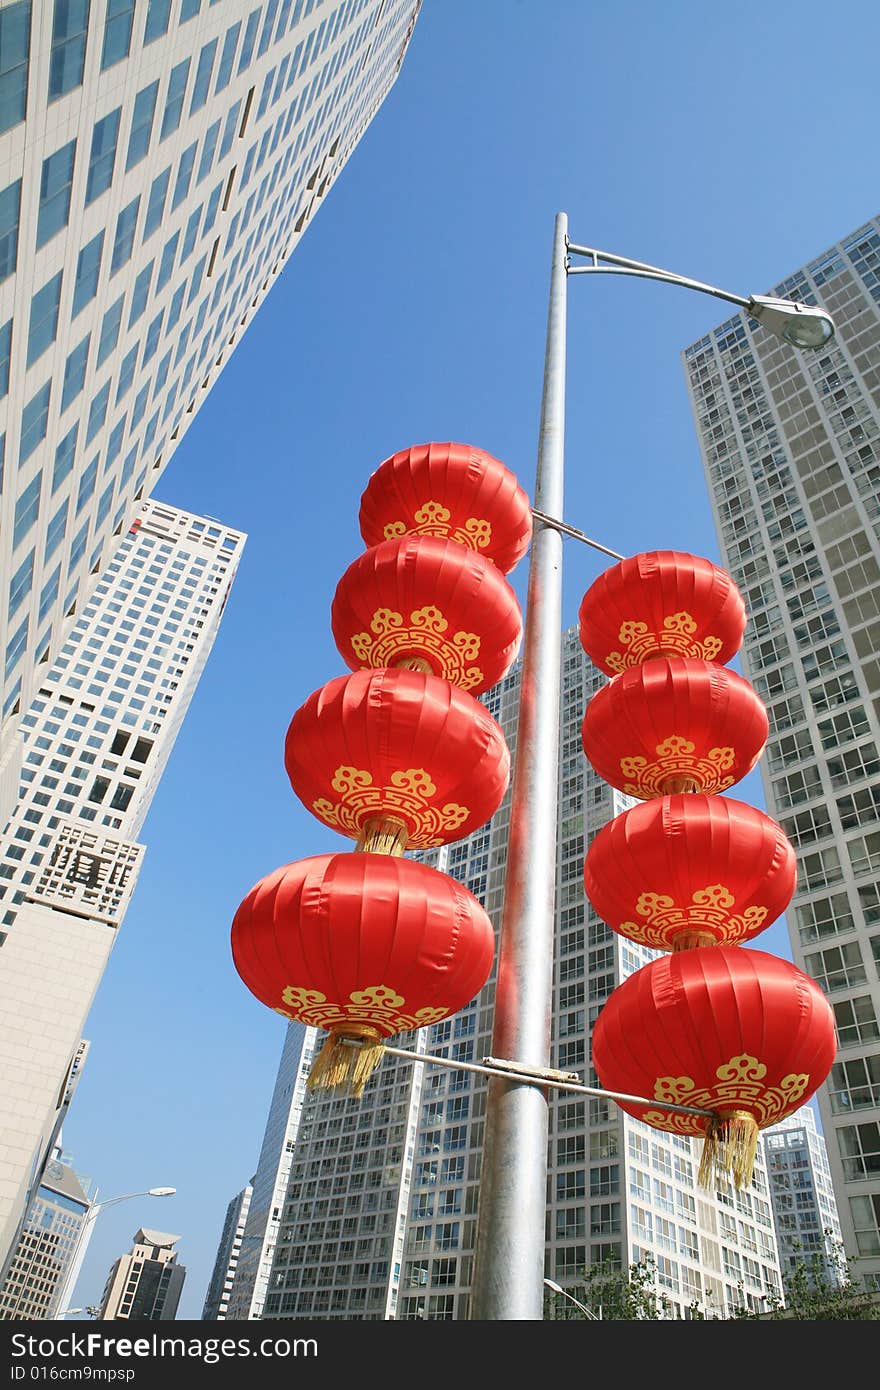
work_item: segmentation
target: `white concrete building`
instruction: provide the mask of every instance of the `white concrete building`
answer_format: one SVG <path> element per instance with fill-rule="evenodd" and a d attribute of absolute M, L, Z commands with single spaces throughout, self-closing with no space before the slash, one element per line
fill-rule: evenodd
<path fill-rule="evenodd" d="M 142 1228 L 135 1233 L 131 1252 L 119 1258 L 111 1268 L 104 1289 L 98 1318 L 104 1320 L 154 1321 L 175 1319 L 187 1269 L 177 1263 L 177 1252 L 174 1248 L 180 1236 Z"/>
<path fill-rule="evenodd" d="M 395 80 L 418 12 L 417 0 L 90 0 L 0 0 L 0 829 L 13 808 L 18 781 L 20 719 L 39 683 L 41 662 L 53 658 L 141 498 L 149 496 L 211 386 Z"/>
<path fill-rule="evenodd" d="M 70 1077 L 81 1059 L 83 1026 L 135 884 L 144 848 L 137 837 L 212 646 L 246 538 L 223 524 L 146 501 L 105 567 L 54 663 L 46 666 L 23 723 L 24 755 L 19 800 L 0 842 L 0 1025 L 4 1034 L 2 1102 L 0 1109 L 0 1265 L 13 1245 L 29 1193 L 38 1178 L 65 1109 Z"/>
<path fill-rule="evenodd" d="M 798 857 L 798 886 L 787 918 L 794 961 L 824 989 L 835 1012 L 839 1050 L 829 1081 L 817 1095 L 847 1256 L 858 1258 L 854 1271 L 871 1288 L 880 1288 L 880 219 L 872 219 L 770 292 L 824 306 L 835 318 L 837 336 L 820 352 L 797 353 L 739 314 L 685 350 L 684 362 L 723 561 L 744 593 L 749 618 L 742 655 L 743 670 L 769 707 L 770 735 L 761 769 L 767 807 L 793 841 Z"/>

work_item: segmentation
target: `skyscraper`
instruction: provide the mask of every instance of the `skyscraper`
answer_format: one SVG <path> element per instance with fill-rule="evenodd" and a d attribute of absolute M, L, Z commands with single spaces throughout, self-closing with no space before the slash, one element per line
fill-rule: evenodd
<path fill-rule="evenodd" d="M 684 362 L 723 561 L 743 590 L 750 619 L 742 654 L 743 670 L 769 706 L 770 736 L 761 767 L 767 806 L 796 847 L 799 884 L 787 917 L 794 961 L 826 991 L 836 1016 L 839 1053 L 830 1078 L 817 1097 L 846 1249 L 868 1287 L 880 1287 L 880 805 L 880 220 L 874 218 L 777 286 L 773 293 L 824 306 L 836 320 L 837 336 L 819 352 L 799 355 L 738 314 L 685 350 Z"/>
<path fill-rule="evenodd" d="M 0 840 L 0 1005 L 6 1066 L 0 1122 L 0 1264 L 13 1244 L 29 1192 L 51 1148 L 82 1053 L 82 1028 L 137 878 L 144 847 L 136 839 L 214 641 L 245 539 L 241 532 L 155 502 L 145 502 L 114 552 L 52 666 L 47 666 L 23 723 L 25 755 L 18 804 Z"/>
<path fill-rule="evenodd" d="M 5 1278 L 0 1286 L 0 1319 L 43 1320 L 55 1318 L 60 1310 L 61 1297 L 67 1285 L 79 1250 L 91 1203 L 87 1186 L 61 1154 L 57 1153 L 47 1164 Z"/>
<path fill-rule="evenodd" d="M 839 1279 L 841 1234 L 836 1202 L 831 1181 L 825 1142 L 818 1129 L 814 1110 L 808 1104 L 773 1127 L 765 1136 L 771 1199 L 775 1220 L 783 1282 L 792 1271 L 803 1265 L 812 1270 L 812 1261 L 817 1259 L 828 1282 L 835 1283 Z"/>
<path fill-rule="evenodd" d="M 248 1183 L 229 1203 L 217 1255 L 202 1312 L 202 1320 L 225 1320 L 228 1315 L 229 1298 L 238 1261 L 253 1189 Z"/>
<path fill-rule="evenodd" d="M 149 495 L 227 359 L 386 95 L 400 69 L 420 0 L 183 0 L 15 1 L 0 6 L 0 633 L 0 829 L 11 812 L 18 786 L 20 718 L 39 683 L 41 662 L 53 659 L 90 590 L 92 573 L 105 567 L 140 498 Z"/>
<path fill-rule="evenodd" d="M 187 1270 L 177 1263 L 177 1253 L 174 1247 L 181 1237 L 142 1228 L 135 1233 L 131 1252 L 119 1258 L 110 1269 L 103 1293 L 99 1318 L 105 1320 L 174 1320 Z"/>
<path fill-rule="evenodd" d="M 393 1056 L 385 1058 L 359 1101 L 309 1092 L 301 1110 L 264 1312 L 268 1318 L 464 1319 L 468 1316 L 484 1128 L 487 1078 L 456 1066 L 420 1065 Z M 691 1305 L 716 1313 L 741 1304 L 740 1283 L 751 1306 L 761 1307 L 761 1294 L 780 1290 L 780 1276 L 762 1148 L 750 1189 L 710 1192 L 696 1187 L 695 1141 L 657 1131 L 631 1118 L 608 1099 L 550 1090 L 546 1273 L 564 1286 L 576 1285 L 585 1267 L 611 1261 L 622 1267 L 651 1255 L 656 1263 L 658 1285 L 678 1316 L 687 1316 Z M 586 703 L 606 678 L 591 666 L 573 629 L 561 636 L 563 681 L 560 752 L 560 806 L 557 833 L 557 928 L 554 972 L 552 1065 L 598 1085 L 589 1061 L 589 1033 L 605 999 L 619 982 L 655 954 L 616 935 L 599 920 L 584 898 L 583 867 L 586 844 L 602 824 L 632 803 L 594 775 L 583 754 L 579 731 Z M 509 795 L 490 822 L 460 842 L 421 857 L 468 885 L 500 922 L 510 812 Z M 476 999 L 453 1018 L 396 1040 L 394 1044 L 458 1062 L 478 1062 L 491 1051 L 494 976 Z M 518 668 L 482 697 L 515 754 L 520 675 Z"/>

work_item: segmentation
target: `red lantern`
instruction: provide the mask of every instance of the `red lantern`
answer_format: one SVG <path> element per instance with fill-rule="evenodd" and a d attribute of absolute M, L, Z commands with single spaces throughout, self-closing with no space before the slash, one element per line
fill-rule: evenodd
<path fill-rule="evenodd" d="M 655 656 L 700 658 L 723 664 L 730 660 L 741 645 L 746 619 L 744 602 L 730 575 L 708 560 L 682 552 L 660 550 L 630 557 L 602 572 L 584 596 L 579 610 L 580 642 L 595 665 L 612 676 Z"/>
<path fill-rule="evenodd" d="M 702 1186 L 714 1186 L 722 1174 L 731 1173 L 737 1188 L 750 1182 L 758 1130 L 774 1124 L 803 1105 L 829 1074 L 836 1050 L 833 1010 L 817 985 L 790 962 L 747 947 L 684 950 L 661 957 L 635 972 L 613 991 L 594 1026 L 591 1055 L 603 1089 L 655 1099 L 656 1106 L 618 1101 L 624 1111 L 663 1131 L 706 1136 L 699 1178 Z M 663 1102 L 716 1111 L 716 1120 L 664 1110 Z"/>
<path fill-rule="evenodd" d="M 509 783 L 510 757 L 502 731 L 487 710 L 469 694 L 441 679 L 415 671 L 384 668 L 336 678 L 312 694 L 291 720 L 285 744 L 285 765 L 294 790 L 306 807 L 323 823 L 373 849 L 402 853 L 404 849 L 437 846 L 463 837 L 489 820 L 500 804 Z"/>
<path fill-rule="evenodd" d="M 728 797 L 691 794 L 658 797 L 641 803 L 608 822 L 591 842 L 583 869 L 586 894 L 598 914 L 615 931 L 646 946 L 668 952 L 694 946 L 736 945 L 762 932 L 785 910 L 794 892 L 796 880 L 795 851 L 777 823 L 752 806 Z"/>
<path fill-rule="evenodd" d="M 361 533 L 367 547 L 408 534 L 444 537 L 483 554 L 505 573 L 510 571 L 528 548 L 532 530 L 529 498 L 514 476 L 497 458 L 473 446 L 457 443 L 429 443 L 396 452 L 375 469 L 362 496 L 359 517 Z"/>
<path fill-rule="evenodd" d="M 494 951 L 494 934 L 490 918 L 475 897 L 458 881 L 417 861 L 370 854 L 348 853 L 311 857 L 280 868 L 257 883 L 240 905 L 231 927 L 232 951 L 237 971 L 250 991 L 262 1002 L 288 1018 L 327 1030 L 330 1035 L 314 1064 L 309 1086 L 347 1086 L 358 1096 L 382 1055 L 382 1039 L 435 1023 L 460 1010 L 479 992 L 490 974 Z M 347 1046 L 344 1039 L 354 1039 L 360 1046 Z"/>
<path fill-rule="evenodd" d="M 763 704 L 748 682 L 729 669 L 702 660 L 681 658 L 655 658 L 622 673 L 597 692 L 588 704 L 582 727 L 582 741 L 586 756 L 600 777 L 627 794 L 643 799 L 678 791 L 722 792 L 746 776 L 759 759 L 768 735 L 768 718 Z"/>
<path fill-rule="evenodd" d="M 347 665 L 353 670 L 409 664 L 443 678 L 476 694 L 494 685 L 510 668 L 519 650 L 522 622 L 516 594 L 494 564 L 454 541 L 428 536 L 407 536 L 400 540 L 389 540 L 363 553 L 347 570 L 338 584 L 331 609 L 331 624 L 336 645 Z"/>

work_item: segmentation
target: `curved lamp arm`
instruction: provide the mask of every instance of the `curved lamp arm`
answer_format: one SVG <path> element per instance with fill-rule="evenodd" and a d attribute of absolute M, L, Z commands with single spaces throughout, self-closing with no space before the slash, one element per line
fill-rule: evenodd
<path fill-rule="evenodd" d="M 593 248 L 579 246 L 568 242 L 567 247 L 566 271 L 568 275 L 597 273 L 618 274 L 655 280 L 698 291 L 737 305 L 774 335 L 801 349 L 814 350 L 825 346 L 835 334 L 835 324 L 825 309 L 795 301 L 758 295 L 744 297 L 700 281 L 640 262 Z M 569 259 L 572 255 L 590 259 L 592 264 L 585 266 L 571 266 Z"/>

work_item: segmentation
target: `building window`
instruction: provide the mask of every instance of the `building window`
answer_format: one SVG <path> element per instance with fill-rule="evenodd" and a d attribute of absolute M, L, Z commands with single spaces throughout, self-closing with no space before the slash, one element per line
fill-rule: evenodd
<path fill-rule="evenodd" d="M 4 325 L 0 326 L 0 399 L 3 399 L 8 392 L 10 367 L 12 335 L 12 318 Z M 2 470 L 0 470 L 0 487 L 2 487 Z"/>
<path fill-rule="evenodd" d="M 98 348 L 96 365 L 100 367 L 108 355 L 115 349 L 118 339 L 122 318 L 124 303 L 124 294 L 108 309 L 104 316 Z"/>
<path fill-rule="evenodd" d="M 157 275 L 156 286 L 156 293 L 160 290 L 171 276 L 174 266 L 177 248 L 180 235 L 179 230 L 167 241 L 163 251 Z"/>
<path fill-rule="evenodd" d="M 171 168 L 170 166 L 155 178 L 151 187 L 145 218 L 143 233 L 144 243 L 162 221 L 170 178 Z"/>
<path fill-rule="evenodd" d="M 187 58 L 173 68 L 170 75 L 165 107 L 160 134 L 161 141 L 178 129 L 182 114 L 190 64 L 191 59 Z"/>
<path fill-rule="evenodd" d="M 216 38 L 203 46 L 200 53 L 196 70 L 190 107 L 191 115 L 203 107 L 207 101 L 214 61 L 218 44 Z"/>
<path fill-rule="evenodd" d="M 26 649 L 29 625 L 29 617 L 26 617 L 18 630 L 8 643 L 5 655 L 5 679 L 8 680 Z"/>
<path fill-rule="evenodd" d="M 74 318 L 94 297 L 97 291 L 101 265 L 104 235 L 103 229 L 79 252 L 73 295 L 71 313 Z"/>
<path fill-rule="evenodd" d="M 115 273 L 125 265 L 131 257 L 134 241 L 140 201 L 139 194 L 120 212 L 117 218 L 111 265 L 111 275 Z"/>
<path fill-rule="evenodd" d="M 38 445 L 46 437 L 51 385 L 48 381 L 44 386 L 39 389 L 25 406 L 22 413 L 21 434 L 19 456 L 19 464 L 25 463 Z"/>
<path fill-rule="evenodd" d="M 193 172 L 197 147 L 197 142 L 193 142 L 181 155 L 178 167 L 171 207 L 172 212 L 181 204 L 188 194 Z"/>
<path fill-rule="evenodd" d="M 201 6 L 201 0 L 182 0 L 181 6 L 180 19 L 181 24 L 194 17 L 198 14 Z"/>
<path fill-rule="evenodd" d="M 205 136 L 197 174 L 197 184 L 201 183 L 211 170 L 214 160 L 214 156 L 220 133 L 221 120 L 217 119 L 208 130 Z"/>
<path fill-rule="evenodd" d="M 34 294 L 31 301 L 27 359 L 27 366 L 31 365 L 46 351 L 56 338 L 61 289 L 62 274 L 60 270 L 50 281 Z"/>
<path fill-rule="evenodd" d="M 30 0 L 23 3 L 14 3 L 0 10 L 0 134 L 25 119 L 27 97 L 31 7 Z"/>
<path fill-rule="evenodd" d="M 226 88 L 230 80 L 242 22 L 238 21 L 229 27 L 225 36 L 216 78 L 215 95 Z"/>
<path fill-rule="evenodd" d="M 138 275 L 133 288 L 129 312 L 128 327 L 130 330 L 144 312 L 148 300 L 154 262 L 152 260 Z"/>
<path fill-rule="evenodd" d="M 20 203 L 21 181 L 20 179 L 0 191 L 0 283 L 16 270 Z"/>
<path fill-rule="evenodd" d="M 66 360 L 60 411 L 62 415 L 68 407 L 78 396 L 83 389 L 86 373 L 90 341 L 90 335 L 87 335 L 71 352 Z"/>
<path fill-rule="evenodd" d="M 52 487 L 53 496 L 72 470 L 75 457 L 79 424 L 78 420 L 57 447 L 53 466 Z"/>
<path fill-rule="evenodd" d="M 56 550 L 63 539 L 66 532 L 67 515 L 69 503 L 66 498 L 48 524 L 47 529 L 43 563 L 45 565 Z"/>
<path fill-rule="evenodd" d="M 32 550 L 10 580 L 8 602 L 7 619 L 10 621 L 32 589 L 35 551 Z"/>
<path fill-rule="evenodd" d="M 38 249 L 68 223 L 76 144 L 75 139 L 45 159 L 42 166 L 36 244 Z"/>
<path fill-rule="evenodd" d="M 42 475 L 38 474 L 23 490 L 17 499 L 14 517 L 13 542 L 13 552 L 27 535 L 36 522 L 39 513 Z"/>
<path fill-rule="evenodd" d="M 102 72 L 128 56 L 131 41 L 135 4 L 135 0 L 107 0 L 101 67 Z"/>
<path fill-rule="evenodd" d="M 149 149 L 159 84 L 157 79 L 139 92 L 134 103 L 126 160 L 126 171 L 139 163 L 146 155 Z"/>
<path fill-rule="evenodd" d="M 171 0 L 148 0 L 148 7 L 144 35 L 144 45 L 148 44 L 163 36 L 168 30 L 171 5 Z"/>
<path fill-rule="evenodd" d="M 89 0 L 55 0 L 49 74 L 49 101 L 54 100 L 81 85 L 83 77 L 89 16 Z"/>
<path fill-rule="evenodd" d="M 92 401 L 89 414 L 85 440 L 86 444 L 90 442 L 105 423 L 109 399 L 110 383 L 109 379 L 96 394 Z"/>

